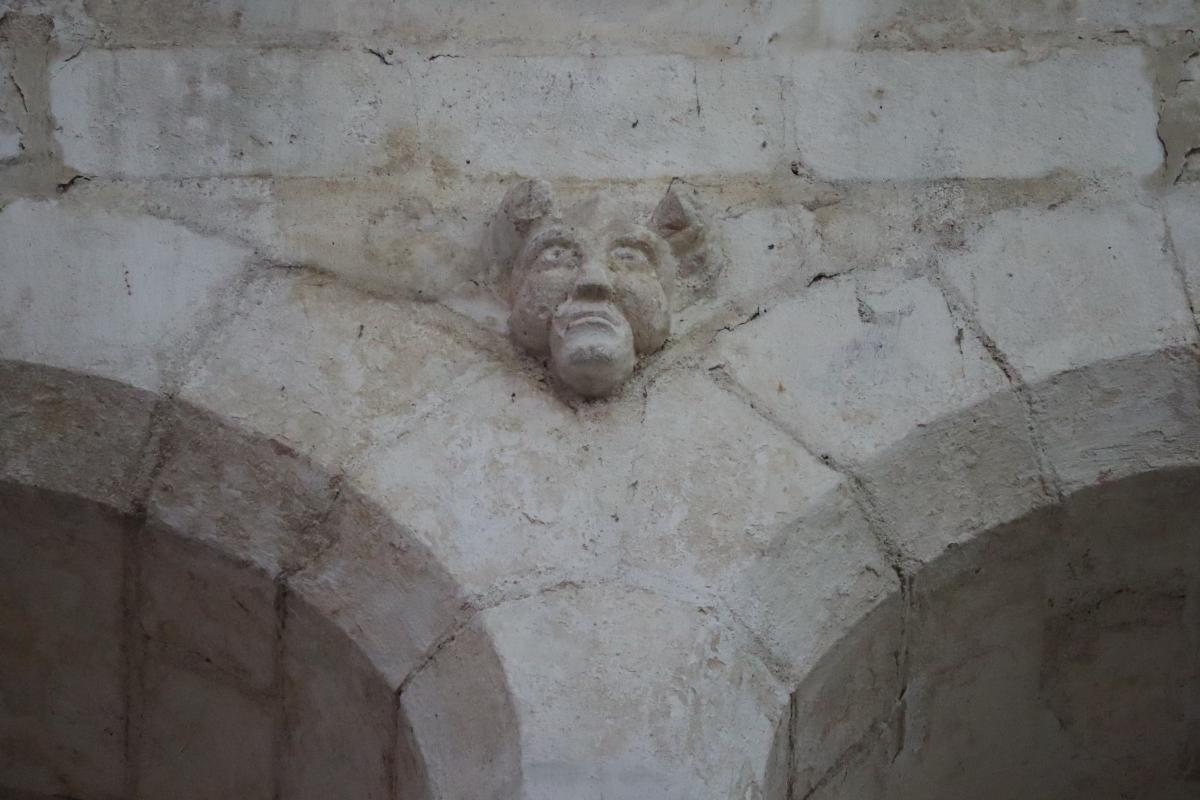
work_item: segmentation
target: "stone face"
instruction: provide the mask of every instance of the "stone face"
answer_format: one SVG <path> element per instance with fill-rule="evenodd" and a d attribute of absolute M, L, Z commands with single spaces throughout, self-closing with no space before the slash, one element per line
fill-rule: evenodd
<path fill-rule="evenodd" d="M 991 217 L 960 256 L 946 260 L 944 273 L 973 308 L 984 330 L 1026 380 L 1032 381 L 1104 358 L 1151 352 L 1161 347 L 1195 341 L 1196 329 L 1176 270 L 1164 252 L 1162 216 L 1141 204 L 1105 204 L 1095 208 L 1069 206 L 1050 210 L 1001 211 Z"/>
<path fill-rule="evenodd" d="M 798 298 L 769 307 L 747 324 L 719 335 L 713 359 L 778 419 L 797 433 L 818 455 L 829 454 L 838 459 L 862 460 L 943 413 L 984 398 L 1004 386 L 1004 378 L 969 331 L 949 313 L 946 299 L 928 279 L 875 273 L 861 277 L 851 276 L 815 283 Z"/>
<path fill-rule="evenodd" d="M 151 660 L 145 672 L 144 705 L 138 776 L 140 793 L 146 796 L 173 796 L 183 798 L 239 797 L 248 800 L 269 800 L 273 791 L 272 753 L 274 726 L 272 711 L 261 698 L 246 695 L 211 674 L 203 675 L 166 663 Z"/>
<path fill-rule="evenodd" d="M 510 306 L 508 328 L 516 344 L 535 357 L 548 358 L 555 376 L 575 393 L 592 398 L 615 394 L 634 371 L 638 357 L 660 350 L 670 333 L 673 297 L 678 272 L 695 271 L 705 261 L 705 227 L 689 198 L 670 189 L 648 220 L 636 220 L 593 197 L 560 213 L 549 185 L 540 180 L 516 183 L 506 195 L 491 229 L 492 250 L 504 275 Z"/>
<path fill-rule="evenodd" d="M 1195 504 L 1200 448 L 1196 113 L 1200 9 L 1193 0 L 659 0 L 460 0 L 0 0 L 0 528 L 0 680 L 0 785 L 20 796 L 461 800 L 809 800 L 1133 796 L 1195 800 L 1200 748 Z M 567 347 L 571 322 L 629 335 Z M 579 378 L 580 353 L 621 368 Z"/>
<path fill-rule="evenodd" d="M 129 523 L 92 502 L 76 500 L 55 492 L 5 486 L 0 497 L 0 773 L 7 788 L 41 795 L 118 796 L 123 792 L 126 712 L 123 679 L 123 554 Z"/>
<path fill-rule="evenodd" d="M 96 374 L 153 391 L 169 379 L 178 351 L 195 337 L 205 311 L 240 273 L 247 252 L 158 219 L 71 207 L 69 203 L 17 201 L 0 211 L 0 262 L 5 268 L 5 291 L 0 297 L 0 336 L 2 355 Z"/>
<path fill-rule="evenodd" d="M 907 179 L 963 177 L 1037 177 L 1056 170 L 1128 172 L 1146 176 L 1158 168 L 1161 152 L 1155 133 L 1154 95 L 1140 49 L 1130 47 L 1088 51 L 1065 51 L 1031 63 L 1022 63 L 1015 54 L 974 51 L 934 53 L 852 53 L 820 52 L 799 56 L 791 62 L 791 95 L 794 106 L 794 145 L 803 164 L 820 176 L 833 179 Z"/>

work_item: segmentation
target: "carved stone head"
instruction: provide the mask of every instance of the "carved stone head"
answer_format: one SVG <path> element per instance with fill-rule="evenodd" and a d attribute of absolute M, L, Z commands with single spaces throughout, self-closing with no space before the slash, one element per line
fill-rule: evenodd
<path fill-rule="evenodd" d="M 693 207 L 681 196 L 670 190 L 650 217 L 642 223 L 596 197 L 560 212 L 545 181 L 524 181 L 507 193 L 493 227 L 493 249 L 502 266 L 507 267 L 510 332 L 516 344 L 534 356 L 547 357 L 554 373 L 567 386 L 585 398 L 612 395 L 631 376 L 639 356 L 659 350 L 670 335 L 672 300 L 680 261 L 696 252 L 704 234 Z"/>

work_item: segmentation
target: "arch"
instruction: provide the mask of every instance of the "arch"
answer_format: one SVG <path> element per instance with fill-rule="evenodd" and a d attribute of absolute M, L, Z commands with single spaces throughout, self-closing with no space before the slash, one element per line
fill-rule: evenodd
<path fill-rule="evenodd" d="M 10 583 L 5 630 L 12 654 L 27 657 L 12 675 L 33 706 L 4 715 L 19 730 L 6 729 L 5 788 L 46 796 L 129 797 L 149 794 L 242 796 L 423 798 L 431 796 L 427 752 L 452 754 L 437 763 L 455 770 L 456 740 L 442 740 L 448 732 L 410 724 L 415 714 L 399 700 L 404 682 L 470 614 L 454 582 L 424 547 L 361 492 L 281 443 L 245 431 L 215 413 L 109 380 L 21 361 L 0 361 L 0 479 L 6 571 L 23 578 Z M 486 641 L 476 649 L 466 676 L 496 696 L 488 707 L 472 706 L 473 717 L 508 750 L 517 745 L 504 672 Z M 56 574 L 63 607 L 32 614 Z M 425 701 L 451 711 L 461 698 L 434 691 Z M 73 711 L 56 714 L 49 688 Z"/>
<path fill-rule="evenodd" d="M 988 530 L 938 556 L 913 574 L 903 590 L 855 625 L 799 684 L 794 705 L 792 778 L 797 795 L 821 800 L 923 797 L 1192 797 L 1197 792 L 1200 706 L 1200 622 L 1194 613 L 1200 579 L 1200 466 L 1157 469 L 1077 490 L 1064 500 Z"/>
<path fill-rule="evenodd" d="M 970 648 L 962 628 L 982 618 L 955 614 L 943 596 L 951 585 L 986 599 L 985 578 L 1017 553 L 1028 559 L 1011 573 L 1012 586 L 992 580 L 998 597 L 1028 602 L 1016 589 L 1042 573 L 1065 546 L 1106 548 L 1103 580 L 1082 580 L 1072 610 L 1089 597 L 1103 604 L 1105 591 L 1125 575 L 1158 612 L 1180 615 L 1196 603 L 1197 531 L 1184 525 L 1193 509 L 1200 466 L 1200 369 L 1195 348 L 1188 346 L 1099 361 L 991 397 L 920 428 L 850 473 L 848 483 L 856 490 L 835 490 L 774 544 L 773 559 L 749 568 L 739 584 L 738 609 L 796 685 L 791 722 L 776 740 L 780 763 L 795 796 L 836 797 L 930 796 L 950 780 L 927 769 L 919 785 L 909 764 L 909 784 L 896 781 L 915 736 L 912 706 L 917 690 L 918 643 L 927 648 L 941 636 L 953 647 Z M 1129 536 L 1090 537 L 1079 521 L 1092 509 L 1097 520 L 1124 504 L 1147 511 L 1176 508 L 1176 530 L 1140 550 Z M 887 592 L 860 577 L 878 566 L 835 558 L 854 551 L 840 542 L 872 538 L 895 577 Z M 1059 597 L 1057 634 L 1069 649 L 1074 634 Z M 1194 719 L 1184 739 L 1174 743 L 1194 760 Z M 814 598 L 803 582 L 819 577 L 823 597 Z M 980 786 L 959 785 L 957 796 L 983 796 Z M 1181 784 L 1161 788 L 1188 797 L 1195 785 Z M 1192 629 L 1188 657 L 1194 659 L 1198 630 Z M 1177 701 L 1195 708 L 1198 699 L 1185 693 Z M 1176 771 L 1179 780 L 1194 780 L 1194 772 Z M 1077 564 L 1088 561 L 1078 549 L 1072 554 Z M 1189 672 L 1176 683 L 1196 682 Z M 980 699 L 959 697 L 960 706 Z"/>

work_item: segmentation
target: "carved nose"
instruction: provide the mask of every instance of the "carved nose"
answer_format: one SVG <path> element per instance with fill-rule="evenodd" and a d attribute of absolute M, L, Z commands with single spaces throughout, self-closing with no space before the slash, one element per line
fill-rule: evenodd
<path fill-rule="evenodd" d="M 612 294 L 613 290 L 610 273 L 603 263 L 589 258 L 583 263 L 575 283 L 574 292 L 575 297 L 579 299 L 608 299 Z"/>

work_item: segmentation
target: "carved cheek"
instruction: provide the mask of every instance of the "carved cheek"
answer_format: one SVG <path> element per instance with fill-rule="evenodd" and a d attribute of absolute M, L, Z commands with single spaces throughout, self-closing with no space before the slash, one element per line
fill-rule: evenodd
<path fill-rule="evenodd" d="M 647 275 L 628 275 L 619 280 L 617 290 L 620 305 L 627 318 L 634 333 L 635 347 L 639 353 L 649 353 L 661 348 L 669 334 L 670 324 L 670 311 L 665 293 L 657 279 Z"/>
<path fill-rule="evenodd" d="M 555 311 L 565 298 L 570 285 L 569 277 L 560 270 L 546 270 L 525 276 L 514 295 L 509 320 L 510 331 L 519 344 L 526 349 L 539 354 L 545 354 L 549 349 L 549 327 Z"/>

